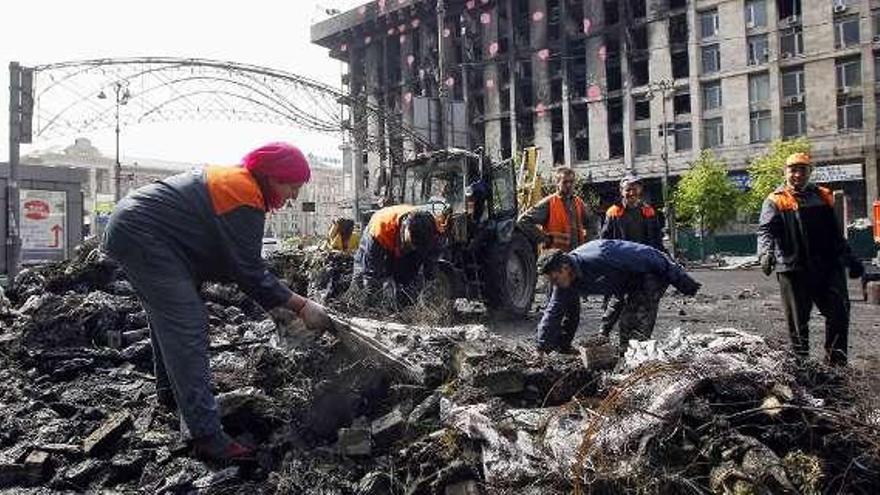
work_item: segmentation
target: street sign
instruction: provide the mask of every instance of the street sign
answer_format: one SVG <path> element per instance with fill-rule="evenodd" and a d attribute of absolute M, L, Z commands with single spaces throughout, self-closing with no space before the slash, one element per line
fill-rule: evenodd
<path fill-rule="evenodd" d="M 810 180 L 815 183 L 826 183 L 837 182 L 858 181 L 864 178 L 862 163 L 853 163 L 851 164 L 843 164 L 820 166 L 814 169 Z"/>
<path fill-rule="evenodd" d="M 67 223 L 67 201 L 66 192 L 62 191 L 36 190 L 21 189 L 20 194 L 20 218 L 22 246 L 22 263 L 37 263 L 62 260 L 67 257 L 66 227 Z"/>

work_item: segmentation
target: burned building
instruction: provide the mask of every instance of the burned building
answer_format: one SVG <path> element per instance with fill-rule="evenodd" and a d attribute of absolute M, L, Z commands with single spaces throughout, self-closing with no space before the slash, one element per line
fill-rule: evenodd
<path fill-rule="evenodd" d="M 386 110 L 382 116 L 354 110 L 350 125 L 382 146 L 362 146 L 363 139 L 354 139 L 352 156 L 358 184 L 367 197 L 381 193 L 389 170 L 418 151 L 419 144 L 391 128 L 389 121 L 399 118 L 404 126 L 413 124 L 414 103 L 421 97 L 436 97 L 441 90 L 464 106 L 468 145 L 483 146 L 492 158 L 507 157 L 528 145 L 538 145 L 540 165 L 546 169 L 561 163 L 573 167 L 583 176 L 610 191 L 621 176 L 631 172 L 647 177 L 656 201 L 665 170 L 664 153 L 673 180 L 705 149 L 712 149 L 731 166 L 731 175 L 745 185 L 748 160 L 764 152 L 774 139 L 809 137 L 819 166 L 815 179 L 846 191 L 852 199 L 855 216 L 866 216 L 867 206 L 878 197 L 877 130 L 876 65 L 880 43 L 880 3 L 875 0 L 486 0 L 375 0 L 311 26 L 313 42 L 330 49 L 331 56 L 349 65 L 343 80 L 352 98 Z"/>

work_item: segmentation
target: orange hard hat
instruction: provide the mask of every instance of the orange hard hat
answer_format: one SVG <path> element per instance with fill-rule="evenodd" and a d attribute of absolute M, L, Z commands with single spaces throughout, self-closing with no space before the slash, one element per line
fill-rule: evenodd
<path fill-rule="evenodd" d="M 798 165 L 805 166 L 812 166 L 810 155 L 802 152 L 797 152 L 799 153 L 794 153 L 788 156 L 785 163 L 785 166 L 794 166 Z"/>

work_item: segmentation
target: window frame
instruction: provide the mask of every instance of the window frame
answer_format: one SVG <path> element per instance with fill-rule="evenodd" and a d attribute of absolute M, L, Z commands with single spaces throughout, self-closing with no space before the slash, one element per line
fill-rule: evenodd
<path fill-rule="evenodd" d="M 761 104 L 769 102 L 770 98 L 770 77 L 769 72 L 762 72 L 758 73 L 749 74 L 748 83 L 748 97 L 750 105 Z M 756 82 L 758 81 L 762 81 L 766 84 L 763 85 L 763 91 L 758 91 L 759 87 Z M 763 98 L 756 98 L 756 96 L 763 96 Z"/>
<path fill-rule="evenodd" d="M 635 156 L 646 156 L 652 154 L 652 128 L 643 128 L 641 129 L 635 129 L 633 135 L 633 148 Z M 640 148 L 640 143 L 647 144 L 647 148 Z"/>
<path fill-rule="evenodd" d="M 702 84 L 702 110 L 705 112 L 709 112 L 723 108 L 723 92 L 721 80 L 707 82 Z M 716 104 L 712 106 L 707 105 L 711 101 Z"/>
<path fill-rule="evenodd" d="M 720 44 L 716 43 L 701 46 L 701 74 L 706 75 L 715 74 L 721 71 L 721 59 Z M 714 70 L 707 70 L 706 59 L 707 61 L 707 53 L 714 54 L 714 58 L 715 66 Z"/>
<path fill-rule="evenodd" d="M 745 21 L 747 29 L 753 28 L 766 27 L 768 23 L 767 3 L 766 0 L 746 0 L 744 7 Z M 755 13 L 763 10 L 763 23 L 757 22 Z M 759 5 L 763 7 L 760 10 L 755 8 Z M 750 21 L 752 24 L 751 28 L 749 25 Z"/>
<path fill-rule="evenodd" d="M 747 65 L 752 66 L 765 64 L 769 62 L 770 54 L 770 48 L 768 36 L 765 32 L 762 34 L 752 35 L 747 37 Z M 764 46 L 760 48 L 759 44 Z"/>
<path fill-rule="evenodd" d="M 805 136 L 807 135 L 806 108 L 804 104 L 783 107 L 782 114 L 782 135 L 783 139 Z M 799 132 L 792 134 L 786 132 L 786 117 L 791 115 L 797 115 L 797 125 Z"/>
<path fill-rule="evenodd" d="M 858 45 L 861 39 L 860 17 L 857 15 L 838 18 L 834 20 L 834 41 L 836 49 L 840 49 Z M 846 26 L 851 25 L 855 26 L 855 41 L 846 42 Z"/>
<path fill-rule="evenodd" d="M 768 110 L 751 111 L 749 116 L 750 138 L 750 143 L 760 143 L 767 142 L 772 140 L 772 133 L 771 112 Z M 766 124 L 766 135 L 764 136 L 759 135 L 762 128 L 761 123 Z"/>
<path fill-rule="evenodd" d="M 697 13 L 699 18 L 700 30 L 700 39 L 711 39 L 717 37 L 720 31 L 720 17 L 717 8 L 713 8 L 707 10 L 701 11 Z M 705 19 L 711 17 L 712 23 L 712 34 L 705 34 L 704 28 L 707 26 Z"/>
<path fill-rule="evenodd" d="M 861 86 L 862 83 L 861 74 L 862 69 L 860 56 L 853 58 L 839 59 L 835 61 L 835 76 L 836 86 L 839 90 L 845 87 L 848 88 L 855 88 Z M 855 65 L 854 75 L 855 81 L 850 81 L 847 76 L 848 72 L 846 68 L 850 68 Z"/>
<path fill-rule="evenodd" d="M 724 145 L 724 128 L 723 117 L 714 117 L 716 118 L 703 119 L 703 129 L 702 149 L 718 148 Z M 710 135 L 716 137 L 717 141 L 711 144 L 709 138 Z"/>
<path fill-rule="evenodd" d="M 837 103 L 837 117 L 838 131 L 861 131 L 864 127 L 864 100 L 861 95 L 856 96 L 843 96 L 838 98 Z M 853 113 L 857 110 L 858 116 L 851 125 L 850 121 Z"/>
<path fill-rule="evenodd" d="M 805 94 L 805 73 L 803 65 L 798 67 L 789 69 L 781 72 L 780 75 L 782 95 L 784 98 L 788 98 L 796 96 L 801 96 Z M 786 86 L 785 81 L 786 77 L 791 75 L 795 75 L 795 81 L 798 91 L 797 93 L 791 94 L 786 94 Z"/>

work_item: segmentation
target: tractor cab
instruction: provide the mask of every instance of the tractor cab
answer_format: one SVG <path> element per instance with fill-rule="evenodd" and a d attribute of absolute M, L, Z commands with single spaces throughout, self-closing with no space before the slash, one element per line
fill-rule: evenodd
<path fill-rule="evenodd" d="M 535 248 L 518 229 L 516 222 L 517 211 L 516 182 L 512 160 L 507 160 L 494 164 L 481 153 L 457 149 L 446 149 L 423 154 L 403 165 L 399 182 L 395 188 L 395 202 L 412 204 L 432 212 L 437 219 L 442 236 L 443 251 L 440 260 L 440 267 L 451 294 L 455 297 L 485 300 L 490 307 L 498 308 L 511 315 L 521 315 L 529 310 L 533 299 L 536 275 L 535 266 Z"/>

